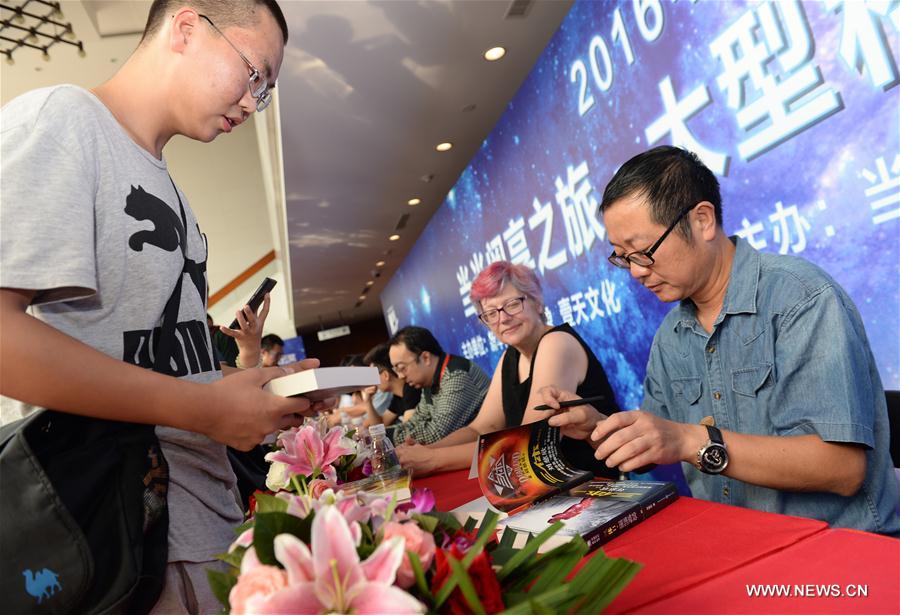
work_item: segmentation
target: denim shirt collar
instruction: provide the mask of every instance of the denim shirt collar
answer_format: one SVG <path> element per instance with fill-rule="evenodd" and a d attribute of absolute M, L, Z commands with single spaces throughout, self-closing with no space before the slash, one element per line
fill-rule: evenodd
<path fill-rule="evenodd" d="M 716 320 L 716 324 L 720 323 L 726 315 L 742 313 L 757 313 L 757 297 L 760 269 L 760 260 L 759 253 L 743 238 L 734 235 L 729 238 L 735 245 L 735 251 L 722 310 Z M 677 331 L 681 326 L 692 328 L 697 322 L 695 305 L 689 298 L 681 301 L 677 309 L 679 314 L 673 325 L 673 329 Z"/>

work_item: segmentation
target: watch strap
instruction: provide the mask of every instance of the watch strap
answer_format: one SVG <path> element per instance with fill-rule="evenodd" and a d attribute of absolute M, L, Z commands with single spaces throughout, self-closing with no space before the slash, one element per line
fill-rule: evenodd
<path fill-rule="evenodd" d="M 720 430 L 716 427 L 711 425 L 706 425 L 707 430 L 709 438 L 709 440 L 713 443 L 725 446 L 724 440 Z"/>

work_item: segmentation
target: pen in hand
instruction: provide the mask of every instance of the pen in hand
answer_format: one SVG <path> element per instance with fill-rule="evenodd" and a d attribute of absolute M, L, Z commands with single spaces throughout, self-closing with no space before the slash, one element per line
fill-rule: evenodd
<path fill-rule="evenodd" d="M 565 408 L 582 405 L 592 405 L 597 402 L 607 401 L 605 396 L 595 396 L 581 399 L 577 399 L 565 401 L 560 401 L 559 404 L 560 409 Z M 542 411 L 547 410 L 555 410 L 550 406 L 545 404 L 534 406 L 534 410 Z"/>

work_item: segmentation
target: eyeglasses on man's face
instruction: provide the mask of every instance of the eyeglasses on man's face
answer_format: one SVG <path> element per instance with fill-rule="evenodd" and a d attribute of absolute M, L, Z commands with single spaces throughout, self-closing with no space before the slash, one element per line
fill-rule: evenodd
<path fill-rule="evenodd" d="M 636 251 L 623 255 L 616 254 L 614 249 L 608 258 L 608 261 L 615 266 L 624 269 L 629 269 L 632 264 L 644 267 L 651 267 L 655 262 L 653 255 L 667 237 L 688 212 L 695 208 L 697 203 L 683 210 L 655 243 L 649 249 L 642 251 Z"/>
<path fill-rule="evenodd" d="M 256 101 L 256 110 L 260 112 L 270 105 L 272 97 L 268 82 L 266 78 L 228 38 L 212 21 L 207 15 L 199 14 L 198 16 L 208 22 L 211 27 L 235 50 L 246 65 L 249 71 L 248 88 L 251 94 Z"/>
<path fill-rule="evenodd" d="M 493 309 L 485 310 L 477 316 L 484 324 L 491 325 L 497 323 L 500 318 L 500 312 L 504 312 L 508 315 L 514 315 L 523 311 L 524 307 L 525 295 L 507 300 L 501 307 Z"/>
<path fill-rule="evenodd" d="M 418 353 L 413 360 L 401 361 L 394 364 L 392 366 L 396 374 L 401 375 L 405 373 L 409 366 L 420 361 L 421 353 Z"/>

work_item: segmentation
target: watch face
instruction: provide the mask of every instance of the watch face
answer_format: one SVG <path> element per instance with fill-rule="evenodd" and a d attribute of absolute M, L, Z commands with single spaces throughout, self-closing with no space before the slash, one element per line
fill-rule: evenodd
<path fill-rule="evenodd" d="M 723 446 L 716 444 L 711 444 L 703 451 L 702 458 L 702 464 L 704 471 L 712 473 L 718 473 L 724 470 L 728 463 L 728 456 L 726 450 Z"/>

